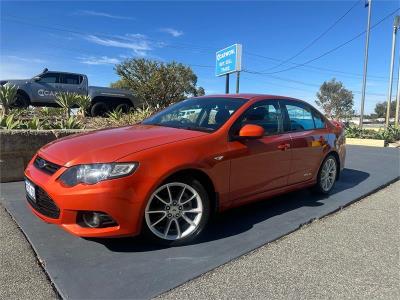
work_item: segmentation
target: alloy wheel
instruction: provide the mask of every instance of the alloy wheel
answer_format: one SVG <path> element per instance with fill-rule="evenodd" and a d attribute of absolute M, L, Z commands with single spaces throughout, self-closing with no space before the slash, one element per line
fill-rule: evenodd
<path fill-rule="evenodd" d="M 145 220 L 147 225 L 151 232 L 161 239 L 173 241 L 182 239 L 192 234 L 198 227 L 201 221 L 203 213 L 203 207 L 202 200 L 199 194 L 194 188 L 187 184 L 179 182 L 171 182 L 163 185 L 156 190 L 151 196 L 145 210 Z"/>
<path fill-rule="evenodd" d="M 322 189 L 326 192 L 328 192 L 333 186 L 336 180 L 337 166 L 335 159 L 332 156 L 325 161 L 320 174 L 320 184 Z"/>

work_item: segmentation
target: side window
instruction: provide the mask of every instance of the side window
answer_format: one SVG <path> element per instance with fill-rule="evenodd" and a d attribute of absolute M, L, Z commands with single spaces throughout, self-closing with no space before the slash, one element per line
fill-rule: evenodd
<path fill-rule="evenodd" d="M 42 74 L 40 77 L 42 78 L 37 82 L 44 83 L 59 83 L 59 74 L 57 73 L 52 73 L 48 72 L 49 73 Z"/>
<path fill-rule="evenodd" d="M 236 131 L 240 130 L 241 127 L 247 124 L 254 124 L 263 127 L 265 131 L 265 135 L 272 135 L 280 133 L 281 131 L 283 121 L 282 120 L 281 110 L 277 101 L 269 100 L 256 103 L 252 106 L 239 118 L 238 123 L 235 127 Z M 235 133 L 238 134 L 238 132 Z"/>
<path fill-rule="evenodd" d="M 80 84 L 82 80 L 81 81 L 82 76 L 75 74 L 65 74 L 61 77 L 63 78 L 62 81 L 63 84 L 72 84 L 76 85 Z"/>
<path fill-rule="evenodd" d="M 312 114 L 311 108 L 301 103 L 286 103 L 285 105 L 289 119 L 285 127 L 286 131 L 301 131 L 314 129 L 314 122 Z"/>
<path fill-rule="evenodd" d="M 321 114 L 316 111 L 313 111 L 313 116 L 316 130 L 317 129 L 322 129 L 326 127 L 324 119 Z"/>

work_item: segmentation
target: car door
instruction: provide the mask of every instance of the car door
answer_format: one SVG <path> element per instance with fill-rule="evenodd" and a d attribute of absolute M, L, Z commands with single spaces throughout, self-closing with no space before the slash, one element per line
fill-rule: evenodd
<path fill-rule="evenodd" d="M 291 144 L 292 154 L 291 168 L 288 180 L 289 185 L 308 181 L 314 177 L 315 173 L 319 171 L 319 166 L 327 140 L 325 125 L 323 117 L 319 115 L 319 122 L 316 120 L 318 116 L 316 111 L 308 104 L 300 101 L 290 100 L 281 101 L 284 120 L 284 131 L 290 134 L 292 142 Z"/>
<path fill-rule="evenodd" d="M 264 127 L 265 133 L 263 138 L 252 140 L 244 140 L 240 141 L 234 140 L 228 144 L 231 158 L 230 189 L 231 200 L 238 202 L 247 201 L 246 197 L 251 197 L 264 192 L 285 186 L 287 183 L 287 178 L 290 168 L 291 153 L 290 146 L 290 136 L 282 132 L 283 130 L 283 120 L 280 105 L 277 100 L 264 100 L 255 103 L 237 120 L 231 129 L 231 135 L 237 135 L 241 127 L 247 124 L 254 124 Z"/>
<path fill-rule="evenodd" d="M 83 83 L 83 76 L 79 74 L 76 74 L 64 73 L 62 74 L 61 75 L 61 82 L 60 86 L 62 91 L 70 93 L 74 93 L 82 95 L 86 95 L 86 91 L 85 87 Z"/>
<path fill-rule="evenodd" d="M 54 103 L 56 95 L 60 87 L 60 74 L 55 72 L 47 72 L 38 76 L 38 78 L 32 81 L 31 86 L 32 98 L 33 102 L 48 103 Z"/>

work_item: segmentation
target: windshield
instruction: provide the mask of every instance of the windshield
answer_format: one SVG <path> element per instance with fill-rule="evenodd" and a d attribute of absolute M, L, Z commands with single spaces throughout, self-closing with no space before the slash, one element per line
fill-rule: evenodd
<path fill-rule="evenodd" d="M 143 121 L 142 124 L 149 125 L 155 125 L 178 128 L 210 132 L 216 131 L 218 129 L 227 121 L 234 112 L 246 102 L 246 99 L 236 98 L 192 98 L 180 102 L 171 106 L 151 117 Z"/>

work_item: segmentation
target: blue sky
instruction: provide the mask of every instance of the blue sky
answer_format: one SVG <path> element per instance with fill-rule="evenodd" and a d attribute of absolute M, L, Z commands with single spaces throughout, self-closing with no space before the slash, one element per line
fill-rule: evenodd
<path fill-rule="evenodd" d="M 114 64 L 130 57 L 143 57 L 167 61 L 175 60 L 192 66 L 198 77 L 198 84 L 205 88 L 207 94 L 224 92 L 225 79 L 214 75 L 215 51 L 235 43 L 243 44 L 243 68 L 252 72 L 270 72 L 281 71 L 319 56 L 354 37 L 366 28 L 367 11 L 362 0 L 330 31 L 302 54 L 283 65 L 273 68 L 282 60 L 286 60 L 294 55 L 324 31 L 358 1 L 354 0 L 342 1 L 195 1 L 160 2 L 114 1 L 1 1 L 0 79 L 32 77 L 46 67 L 52 70 L 62 70 L 87 74 L 91 85 L 107 85 L 119 78 L 113 70 Z M 335 77 L 355 94 L 355 110 L 359 111 L 364 52 L 365 34 L 345 46 L 307 65 L 274 74 L 241 73 L 241 92 L 267 93 L 293 96 L 313 103 L 318 86 L 324 81 Z M 372 112 L 376 102 L 385 100 L 387 95 L 393 16 L 371 30 L 366 105 L 366 113 Z M 400 7 L 400 1 L 373 0 L 372 25 Z M 231 91 L 234 91 L 235 77 L 231 76 Z"/>

